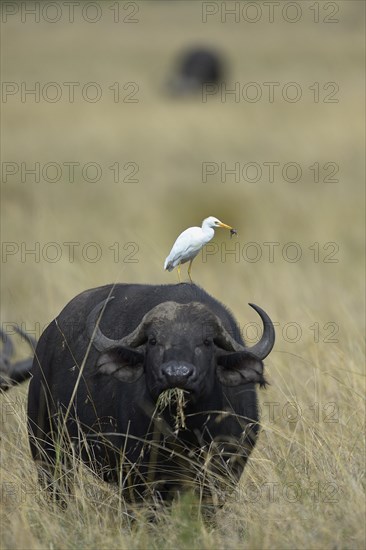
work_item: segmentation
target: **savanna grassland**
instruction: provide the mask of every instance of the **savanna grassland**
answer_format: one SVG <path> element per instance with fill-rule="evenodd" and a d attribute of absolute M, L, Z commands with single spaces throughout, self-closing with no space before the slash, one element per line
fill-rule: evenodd
<path fill-rule="evenodd" d="M 253 11 L 222 21 L 220 12 L 202 21 L 202 2 L 99 2 L 102 17 L 93 24 L 81 17 L 81 3 L 71 23 L 62 3 L 60 20 L 51 24 L 52 10 L 37 22 L 18 13 L 2 23 L 1 78 L 8 84 L 2 97 L 2 135 L 1 236 L 3 242 L 1 272 L 1 320 L 4 331 L 15 323 L 38 335 L 72 297 L 85 289 L 113 282 L 176 283 L 176 274 L 162 271 L 164 260 L 178 232 L 212 214 L 238 230 L 237 240 L 218 229 L 212 246 L 193 263 L 193 279 L 233 311 L 249 344 L 258 338 L 257 319 L 247 302 L 260 304 L 276 323 L 277 341 L 266 362 L 267 390 L 259 390 L 263 429 L 237 490 L 212 522 L 204 522 L 197 511 L 198 503 L 189 494 L 148 522 L 148 510 L 140 509 L 132 522 L 115 490 L 94 478 L 83 468 L 77 468 L 75 493 L 65 512 L 49 503 L 38 487 L 26 433 L 27 384 L 1 395 L 1 525 L 2 549 L 149 548 L 362 549 L 365 545 L 364 232 L 364 82 L 364 2 L 348 0 L 328 3 L 301 1 L 302 15 L 296 23 L 287 22 L 280 9 L 271 24 L 263 1 L 261 18 L 252 24 Z M 188 45 L 209 45 L 221 52 L 227 63 L 226 90 L 239 86 L 239 98 L 232 94 L 178 98 L 168 96 L 165 86 L 177 55 Z M 30 355 L 26 344 L 15 338 L 18 359 Z M 25 91 L 36 87 L 40 85 L 38 98 Z M 113 21 L 118 3 L 120 22 Z M 273 82 L 273 98 L 269 98 L 269 82 Z M 224 172 L 236 167 L 237 175 Z"/>

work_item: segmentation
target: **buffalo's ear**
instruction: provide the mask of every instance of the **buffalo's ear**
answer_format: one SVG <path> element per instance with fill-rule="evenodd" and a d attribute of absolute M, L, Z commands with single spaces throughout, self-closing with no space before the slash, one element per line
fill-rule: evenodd
<path fill-rule="evenodd" d="M 141 352 L 130 348 L 122 347 L 115 347 L 117 348 L 112 348 L 102 353 L 97 360 L 96 367 L 98 373 L 101 374 L 111 375 L 123 382 L 133 383 L 143 375 L 144 354 Z"/>
<path fill-rule="evenodd" d="M 250 383 L 258 383 L 262 386 L 267 385 L 263 373 L 263 362 L 248 351 L 239 351 L 220 355 L 217 361 L 217 375 L 221 383 L 226 386 L 235 386 Z"/>

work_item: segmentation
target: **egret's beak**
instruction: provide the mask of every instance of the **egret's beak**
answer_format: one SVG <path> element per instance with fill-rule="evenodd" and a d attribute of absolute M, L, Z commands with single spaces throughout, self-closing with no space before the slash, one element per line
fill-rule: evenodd
<path fill-rule="evenodd" d="M 219 224 L 220 227 L 225 228 L 231 230 L 232 228 L 232 227 L 221 222 Z"/>

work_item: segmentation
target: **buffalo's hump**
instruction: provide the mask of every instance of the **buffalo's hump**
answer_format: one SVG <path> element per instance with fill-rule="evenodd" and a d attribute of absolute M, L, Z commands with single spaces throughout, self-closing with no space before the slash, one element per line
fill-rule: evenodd
<path fill-rule="evenodd" d="M 236 336 L 239 342 L 243 343 L 235 320 L 225 306 L 211 296 L 201 288 L 194 284 L 187 284 L 183 283 L 178 285 L 154 285 L 126 284 L 108 285 L 85 291 L 80 294 L 68 303 L 57 318 L 59 323 L 63 323 L 75 331 L 84 329 L 86 317 L 92 308 L 97 304 L 111 296 L 115 297 L 110 303 L 101 321 L 100 326 L 104 334 L 115 338 L 122 337 L 127 334 L 137 326 L 146 312 L 163 302 L 172 301 L 182 304 L 194 302 L 201 302 L 216 315 L 220 318 L 228 330 L 236 331 Z M 114 336 L 111 331 L 115 331 Z"/>

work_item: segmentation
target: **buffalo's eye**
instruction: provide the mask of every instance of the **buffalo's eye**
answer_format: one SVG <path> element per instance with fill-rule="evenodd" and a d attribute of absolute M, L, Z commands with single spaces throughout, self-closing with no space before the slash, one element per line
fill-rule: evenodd
<path fill-rule="evenodd" d="M 155 337 L 150 337 L 149 340 L 149 344 L 153 346 L 155 346 L 157 343 L 157 341 Z"/>
<path fill-rule="evenodd" d="M 206 338 L 203 342 L 206 347 L 207 345 L 207 347 L 211 345 L 211 340 L 207 338 Z"/>

